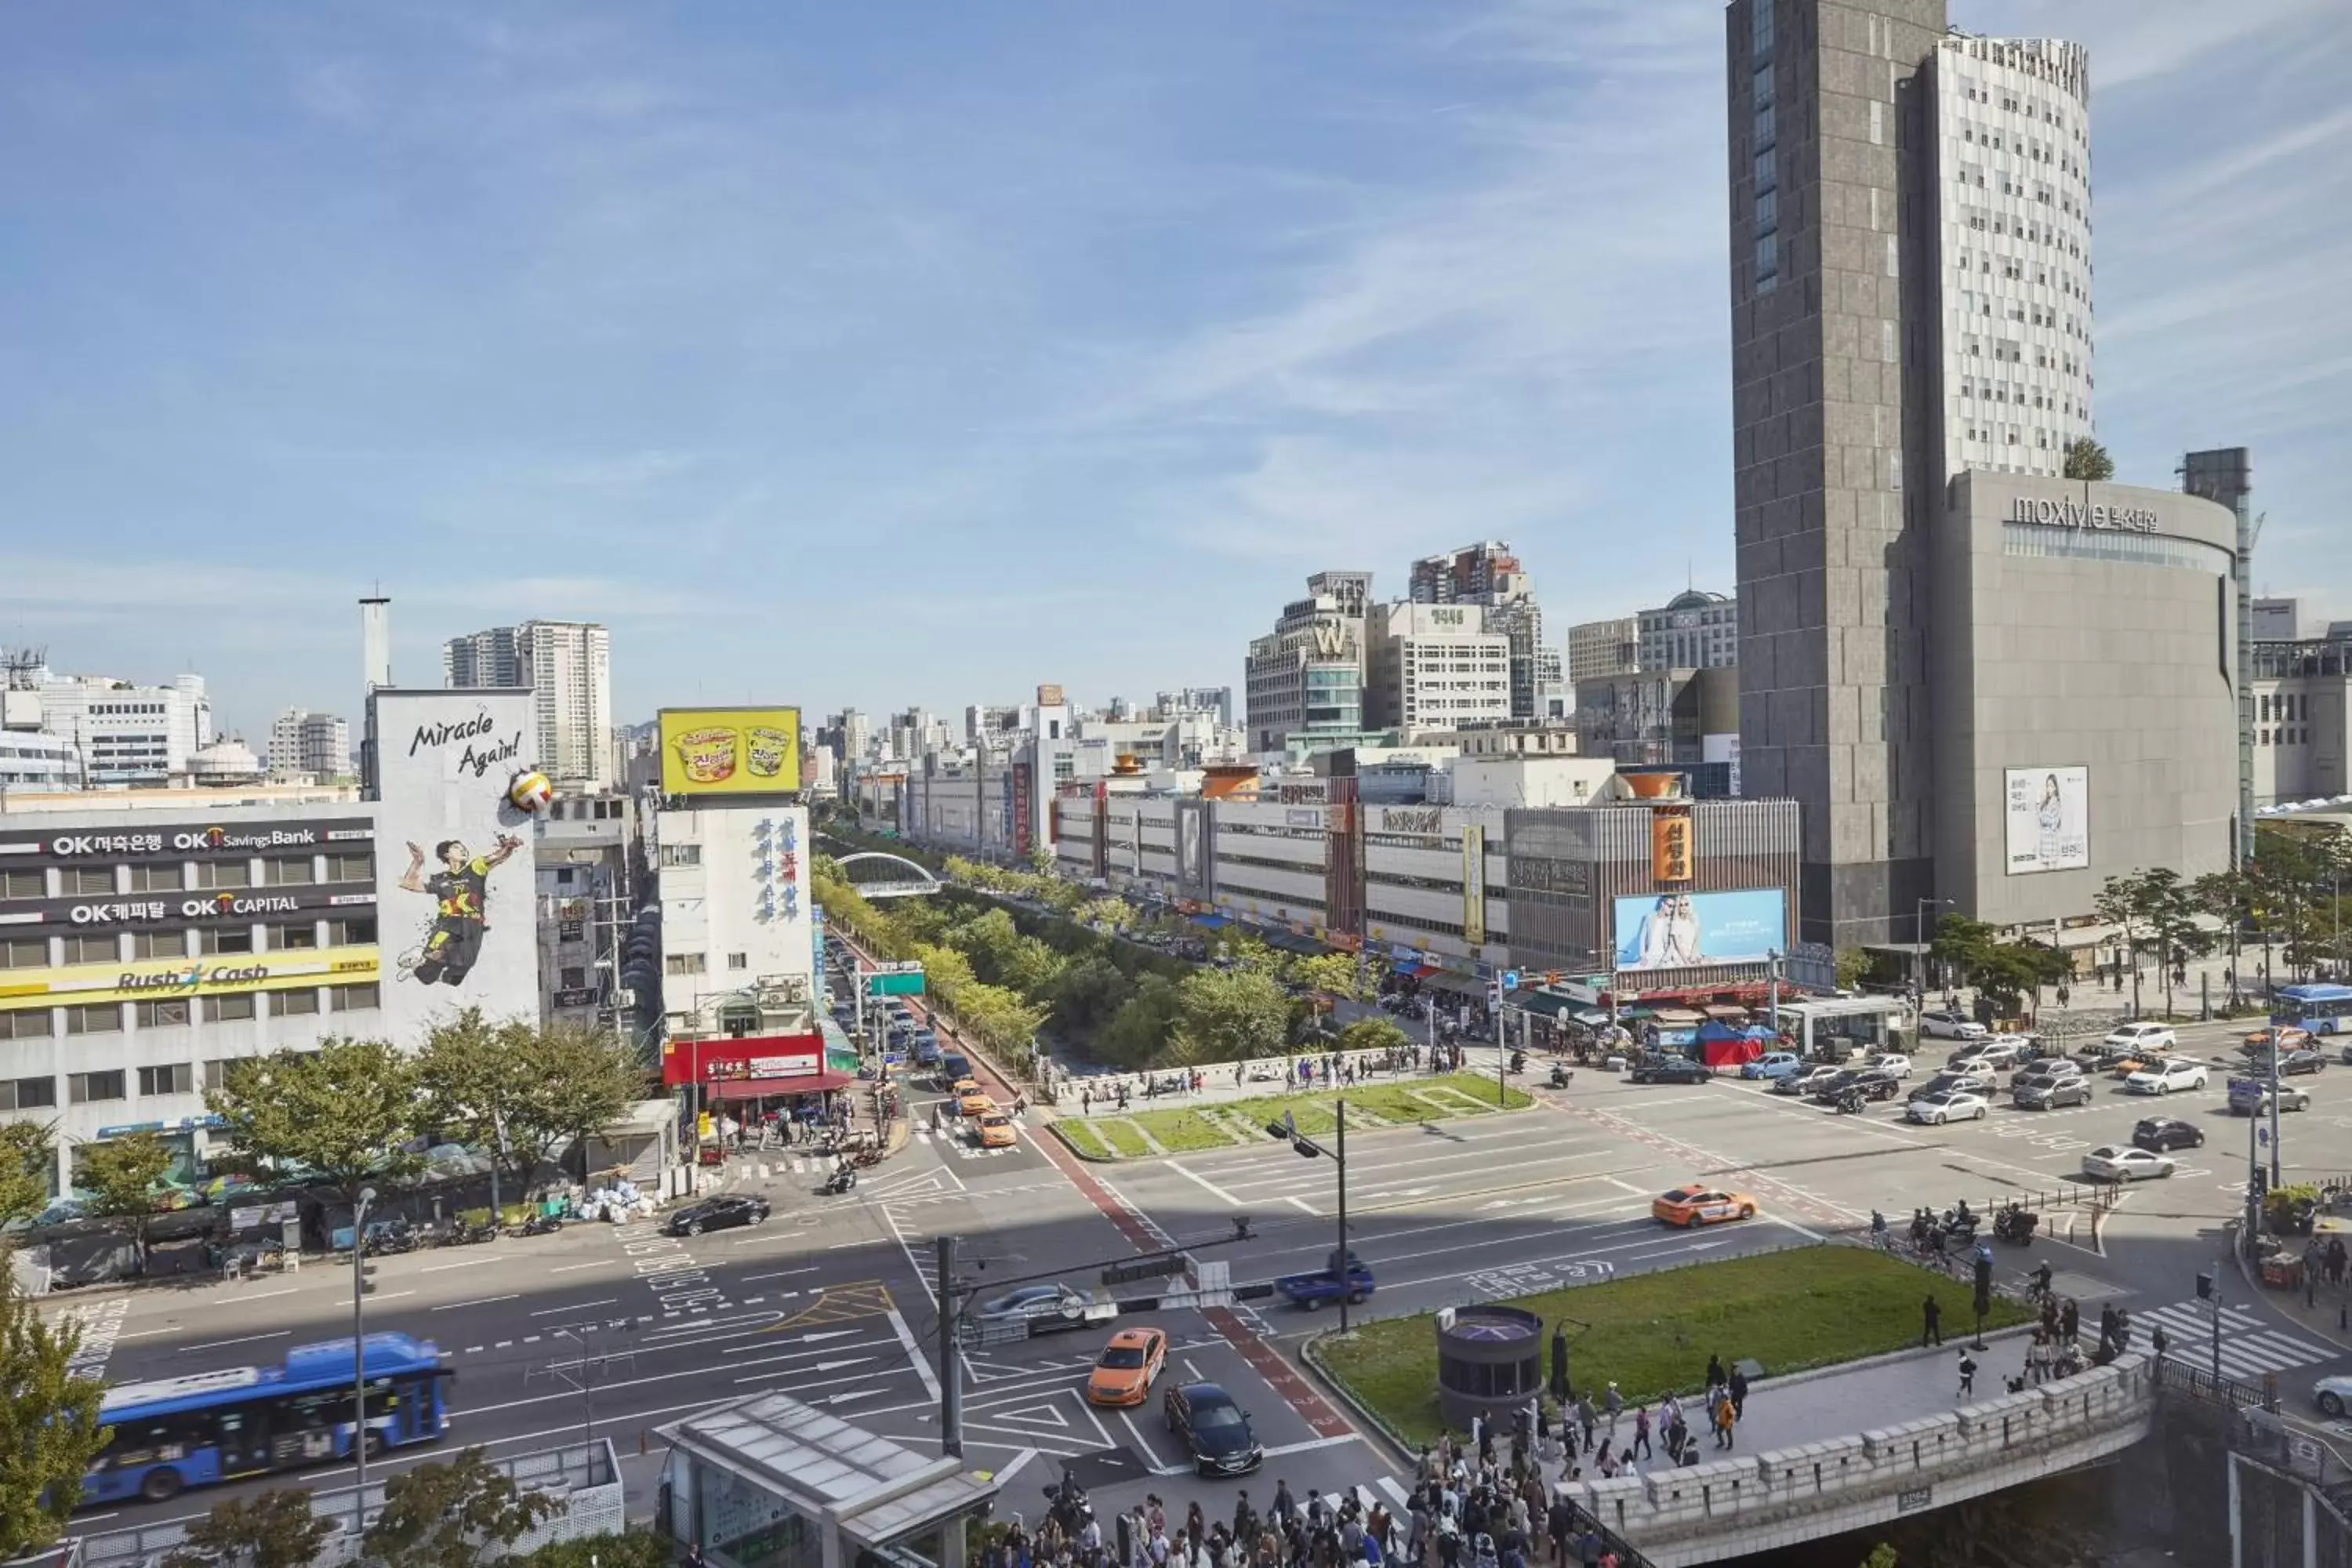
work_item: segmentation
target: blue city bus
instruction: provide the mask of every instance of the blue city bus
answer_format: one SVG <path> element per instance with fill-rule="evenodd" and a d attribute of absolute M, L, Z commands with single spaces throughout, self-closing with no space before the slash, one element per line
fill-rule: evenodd
<path fill-rule="evenodd" d="M 2277 988 L 2273 994 L 2271 1022 L 2276 1026 L 2300 1027 L 2315 1035 L 2352 1031 L 2352 986 L 2334 984 L 2307 984 Z"/>
<path fill-rule="evenodd" d="M 353 1343 L 349 1338 L 290 1348 L 282 1366 L 225 1369 L 110 1387 L 102 1402 L 100 1419 L 113 1429 L 110 1442 L 84 1479 L 83 1503 L 169 1500 L 182 1490 L 351 1457 L 353 1433 Z M 455 1375 L 441 1365 L 436 1345 L 402 1333 L 383 1332 L 364 1336 L 368 1452 L 434 1441 L 444 1434 L 446 1416 L 443 1380 Z"/>

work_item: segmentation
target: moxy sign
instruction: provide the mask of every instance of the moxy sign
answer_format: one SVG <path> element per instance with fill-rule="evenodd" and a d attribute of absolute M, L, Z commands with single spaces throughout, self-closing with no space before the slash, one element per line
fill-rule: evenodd
<path fill-rule="evenodd" d="M 2154 532 L 2158 525 L 2158 515 L 2152 508 L 2118 506 L 2059 499 L 2021 496 L 2013 498 L 2011 521 L 2049 526 Z"/>

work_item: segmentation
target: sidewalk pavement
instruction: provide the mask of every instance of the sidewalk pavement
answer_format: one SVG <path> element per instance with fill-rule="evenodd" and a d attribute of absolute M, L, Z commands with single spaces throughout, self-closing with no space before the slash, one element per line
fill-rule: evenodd
<path fill-rule="evenodd" d="M 2309 1331 L 2347 1352 L 2352 1352 L 2352 1277 L 2345 1284 L 2334 1285 L 2307 1276 L 2305 1287 L 2290 1290 L 2262 1286 L 2254 1264 L 2239 1252 L 2239 1263 L 2248 1289 L 2265 1304 Z M 2352 1222 L 2342 1218 L 2325 1218 L 2319 1221 L 2314 1237 L 2324 1247 L 2330 1237 L 2342 1237 L 2348 1247 L 2352 1247 Z M 2300 1255 L 2304 1244 L 2299 1237 L 2290 1242 L 2291 1250 Z"/>

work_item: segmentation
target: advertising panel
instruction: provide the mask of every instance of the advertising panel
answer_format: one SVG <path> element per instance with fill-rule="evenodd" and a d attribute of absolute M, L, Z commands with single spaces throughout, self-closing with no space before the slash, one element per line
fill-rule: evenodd
<path fill-rule="evenodd" d="M 672 796 L 786 794 L 800 790 L 800 715 L 796 707 L 744 709 L 664 709 L 657 714 L 662 792 Z"/>
<path fill-rule="evenodd" d="M 1211 844 L 1212 830 L 1208 802 L 1196 799 L 1181 799 L 1176 802 L 1175 825 L 1177 842 L 1177 877 L 1180 889 L 1188 897 L 1205 900 L 1211 896 L 1213 850 Z"/>
<path fill-rule="evenodd" d="M 84 863 L 99 860 L 241 859 L 308 851 L 363 850 L 373 837 L 373 824 L 364 816 L 318 819 L 221 823 L 200 820 L 124 828 L 12 829 L 0 832 L 0 868 L 15 868 L 50 862 Z"/>
<path fill-rule="evenodd" d="M 2015 875 L 2087 868 L 2088 864 L 2087 769 L 2082 765 L 2009 770 L 2004 771 L 2006 873 Z"/>
<path fill-rule="evenodd" d="M 248 923 L 257 919 L 320 910 L 345 910 L 363 917 L 376 901 L 373 886 L 300 885 L 253 889 L 141 893 L 100 899 L 84 898 L 12 902 L 2 924 L 12 929 L 44 927 L 91 931 L 226 922 Z"/>
<path fill-rule="evenodd" d="M 377 981 L 379 961 L 373 948 L 349 947 L 239 953 L 68 965 L 39 972 L 38 978 L 0 979 L 0 1011 L 128 1001 L 159 1001 Z"/>
<path fill-rule="evenodd" d="M 1009 837 L 1013 854 L 1019 859 L 1026 861 L 1031 850 L 1034 805 L 1032 795 L 1034 764 L 1017 760 L 1011 764 L 1009 780 L 1010 831 Z"/>
<path fill-rule="evenodd" d="M 1475 948 L 1486 942 L 1486 922 L 1485 851 L 1482 825 L 1465 824 L 1463 830 L 1463 882 L 1464 893 L 1463 923 L 1465 942 Z"/>
<path fill-rule="evenodd" d="M 383 995 L 386 1036 L 403 1048 L 415 1048 L 428 1026 L 464 1007 L 479 1006 L 489 1018 L 535 1017 L 539 1007 L 533 821 L 508 800 L 509 781 L 537 763 L 532 692 L 520 689 L 429 691 L 377 690 L 370 695 L 382 837 L 375 858 L 379 939 L 389 970 Z"/>
<path fill-rule="evenodd" d="M 672 1087 L 698 1083 L 812 1078 L 824 1071 L 824 1040 L 821 1033 L 803 1036 L 772 1036 L 736 1038 L 672 1040 L 665 1043 L 662 1065 L 664 1084 Z"/>
<path fill-rule="evenodd" d="M 1770 952 L 1786 949 L 1785 897 L 1782 889 L 1720 892 L 1670 892 L 1617 898 L 1612 901 L 1616 969 L 1619 973 L 1764 963 Z"/>
<path fill-rule="evenodd" d="M 1652 876 L 1654 883 L 1688 883 L 1693 875 L 1693 841 L 1691 811 L 1687 805 L 1662 805 L 1652 808 L 1651 822 L 1653 865 Z"/>

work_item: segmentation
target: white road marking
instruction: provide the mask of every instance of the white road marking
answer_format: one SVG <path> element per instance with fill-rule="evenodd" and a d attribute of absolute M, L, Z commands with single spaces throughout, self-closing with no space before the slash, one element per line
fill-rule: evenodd
<path fill-rule="evenodd" d="M 1264 1449 L 1264 1457 L 1274 1458 L 1335 1447 L 1361 1440 L 1358 1434 L 1349 1433 L 1328 1436 L 1324 1436 Z"/>
<path fill-rule="evenodd" d="M 432 1307 L 429 1310 L 439 1311 L 483 1305 L 519 1299 L 520 1293 L 507 1293 L 501 1295 Z"/>
<path fill-rule="evenodd" d="M 437 1272 L 458 1268 L 474 1267 L 487 1263 L 505 1260 L 504 1255 L 488 1254 L 470 1258 L 458 1261 L 427 1266 L 420 1269 L 420 1273 Z"/>
<path fill-rule="evenodd" d="M 572 1271 L 584 1268 L 611 1266 L 621 1260 L 616 1258 L 600 1258 L 587 1262 L 560 1267 L 548 1270 L 550 1274 Z"/>
<path fill-rule="evenodd" d="M 291 1331 L 288 1330 L 207 1342 L 184 1347 L 186 1352 L 196 1352 L 290 1336 Z"/>
<path fill-rule="evenodd" d="M 1241 1199 L 1191 1169 L 1180 1161 L 1171 1160 L 1166 1162 L 1167 1167 L 1188 1179 L 1229 1206 L 1240 1206 Z"/>
<path fill-rule="evenodd" d="M 546 1316 L 575 1311 L 583 1311 L 594 1307 L 617 1303 L 619 1299 L 604 1299 L 604 1300 L 543 1310 L 528 1314 L 532 1317 Z"/>
<path fill-rule="evenodd" d="M 1296 1195 L 1286 1195 L 1282 1200 L 1296 1206 L 1310 1215 L 1319 1215 L 1320 1212 L 1306 1200 Z"/>
<path fill-rule="evenodd" d="M 803 1268 L 794 1268 L 743 1277 L 743 1283 L 754 1282 L 759 1280 L 787 1277 L 817 1271 L 818 1266 L 809 1266 Z"/>

